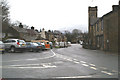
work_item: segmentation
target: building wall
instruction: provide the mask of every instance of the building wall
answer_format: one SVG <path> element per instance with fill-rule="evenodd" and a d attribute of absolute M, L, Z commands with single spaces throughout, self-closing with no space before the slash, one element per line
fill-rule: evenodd
<path fill-rule="evenodd" d="M 120 5 L 113 5 L 113 11 L 110 12 L 104 15 L 100 18 L 96 20 L 90 15 L 95 15 L 95 7 L 93 7 L 94 11 L 92 13 L 91 9 L 92 7 L 89 8 L 89 40 L 90 42 L 91 40 L 91 44 L 89 41 L 89 44 L 92 48 L 103 50 L 116 52 L 117 50 L 118 52 L 118 22 L 119 24 L 118 19 L 118 15 L 120 18 L 120 14 L 117 12 L 120 11 L 120 6 Z"/>
<path fill-rule="evenodd" d="M 115 12 L 111 12 L 110 14 L 104 16 L 103 21 L 104 19 L 104 50 L 113 51 L 117 51 L 118 49 L 118 11 L 113 11 Z"/>
<path fill-rule="evenodd" d="M 89 45 L 89 49 L 90 48 L 94 49 L 96 45 L 96 44 L 95 40 L 96 42 L 94 34 L 95 35 L 94 33 L 95 31 L 95 25 L 92 25 L 96 22 L 97 18 L 97 6 L 95 7 L 89 7 L 88 10 L 88 16 L 89 22 L 88 20 L 89 24 L 88 22 L 89 26 L 88 28 L 89 32 L 88 31 L 89 35 L 89 43 L 88 41 Z"/>
<path fill-rule="evenodd" d="M 42 29 L 41 36 L 42 38 L 46 39 L 46 37 L 44 29 Z"/>

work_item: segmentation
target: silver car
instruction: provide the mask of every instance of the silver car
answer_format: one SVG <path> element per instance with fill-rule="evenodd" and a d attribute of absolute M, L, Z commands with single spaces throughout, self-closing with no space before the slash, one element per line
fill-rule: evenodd
<path fill-rule="evenodd" d="M 4 41 L 5 46 L 5 50 L 12 52 L 20 51 L 23 52 L 26 48 L 26 42 L 24 40 L 16 39 L 8 39 Z"/>
<path fill-rule="evenodd" d="M 0 53 L 4 53 L 5 49 L 4 43 L 1 41 L 0 42 Z"/>

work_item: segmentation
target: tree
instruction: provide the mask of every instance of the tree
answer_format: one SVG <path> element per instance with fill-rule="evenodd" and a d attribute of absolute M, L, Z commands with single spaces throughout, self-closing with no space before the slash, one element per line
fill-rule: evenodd
<path fill-rule="evenodd" d="M 2 9 L 2 31 L 5 32 L 6 32 L 6 31 L 10 25 L 9 12 L 9 8 L 7 0 L 1 0 L 0 2 L 0 6 Z"/>
<path fill-rule="evenodd" d="M 72 33 L 75 37 L 76 36 L 80 35 L 82 32 L 81 30 L 75 29 L 72 31 Z"/>
<path fill-rule="evenodd" d="M 0 5 L 2 9 L 2 21 L 5 22 L 9 22 L 10 18 L 9 20 L 9 8 L 7 0 L 1 0 L 0 3 Z"/>
<path fill-rule="evenodd" d="M 72 40 L 70 31 L 66 30 L 65 29 L 64 33 L 67 38 L 67 40 L 71 42 L 71 40 Z"/>

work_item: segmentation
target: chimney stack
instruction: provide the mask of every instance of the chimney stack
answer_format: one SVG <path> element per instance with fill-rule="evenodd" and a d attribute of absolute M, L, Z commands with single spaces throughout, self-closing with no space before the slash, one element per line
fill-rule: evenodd
<path fill-rule="evenodd" d="M 21 22 L 19 25 L 19 28 L 23 28 L 23 26 Z"/>
<path fill-rule="evenodd" d="M 120 4 L 120 0 L 119 1 L 119 6 Z"/>
<path fill-rule="evenodd" d="M 32 25 L 31 29 L 34 30 L 34 27 Z"/>
<path fill-rule="evenodd" d="M 119 6 L 120 5 L 114 5 L 112 6 L 113 10 L 114 11 L 118 10 Z"/>

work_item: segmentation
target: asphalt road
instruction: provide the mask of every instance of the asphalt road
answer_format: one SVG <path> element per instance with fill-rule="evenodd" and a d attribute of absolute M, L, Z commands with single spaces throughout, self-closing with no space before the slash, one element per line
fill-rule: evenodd
<path fill-rule="evenodd" d="M 72 46 L 67 48 L 55 48 L 50 50 L 38 52 L 33 52 L 15 53 L 9 53 L 1 54 L 0 57 L 2 54 L 2 62 L 1 60 L 2 66 L 0 66 L 0 67 L 2 70 L 2 77 L 5 78 L 39 78 L 43 79 L 56 78 L 118 78 L 118 56 L 114 54 L 109 54 L 102 51 L 95 50 L 83 49 L 81 45 L 77 44 L 72 44 Z"/>

